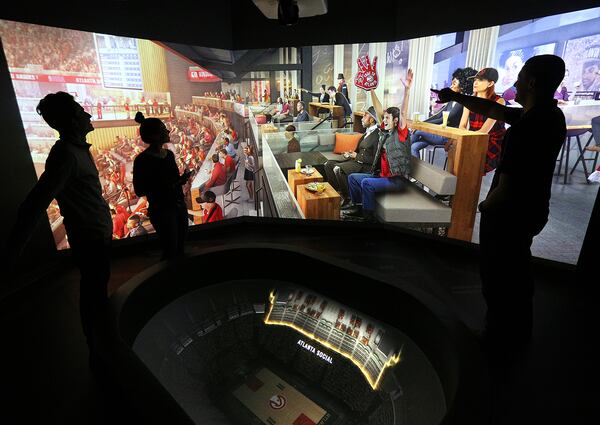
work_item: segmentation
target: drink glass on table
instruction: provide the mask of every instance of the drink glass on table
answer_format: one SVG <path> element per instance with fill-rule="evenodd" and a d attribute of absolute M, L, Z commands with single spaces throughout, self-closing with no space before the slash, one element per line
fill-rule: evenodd
<path fill-rule="evenodd" d="M 416 122 L 420 122 L 420 112 L 414 112 L 413 115 L 413 121 Z"/>
<path fill-rule="evenodd" d="M 447 125 L 447 123 L 449 115 L 449 111 L 443 111 L 442 114 L 442 127 L 444 127 L 444 129 Z"/>

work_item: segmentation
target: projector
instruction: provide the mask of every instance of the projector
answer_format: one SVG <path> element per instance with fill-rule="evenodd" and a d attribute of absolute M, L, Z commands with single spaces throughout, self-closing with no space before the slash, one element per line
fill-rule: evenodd
<path fill-rule="evenodd" d="M 269 19 L 278 20 L 281 25 L 292 25 L 297 23 L 299 18 L 311 17 L 326 14 L 328 10 L 327 7 L 327 0 L 252 0 L 258 9 Z"/>

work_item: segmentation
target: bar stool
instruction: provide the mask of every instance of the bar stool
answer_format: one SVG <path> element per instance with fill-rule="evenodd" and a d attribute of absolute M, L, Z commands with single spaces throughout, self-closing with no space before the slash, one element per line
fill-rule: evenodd
<path fill-rule="evenodd" d="M 580 154 L 577 160 L 569 173 L 571 174 L 573 173 L 580 161 L 582 163 L 585 176 L 587 184 L 591 183 L 588 180 L 589 174 L 595 170 L 598 159 L 600 152 L 600 146 L 596 140 L 596 146 L 590 146 L 591 142 L 593 138 L 593 133 L 589 138 L 583 149 L 583 151 L 579 145 Z M 586 165 L 586 161 L 594 161 L 590 172 Z M 585 158 L 585 152 L 594 152 L 593 157 Z"/>
<path fill-rule="evenodd" d="M 578 148 L 581 154 L 583 150 L 581 145 L 580 136 L 591 130 L 591 125 L 582 125 L 578 126 L 567 126 L 566 138 L 562 145 L 559 158 L 555 161 L 559 162 L 558 169 L 556 175 L 558 179 L 561 174 L 561 170 L 563 166 L 563 158 L 564 160 L 564 175 L 563 184 L 567 184 L 567 179 L 570 174 L 568 171 L 569 163 L 569 159 L 571 147 L 571 138 L 575 137 L 577 141 Z"/>

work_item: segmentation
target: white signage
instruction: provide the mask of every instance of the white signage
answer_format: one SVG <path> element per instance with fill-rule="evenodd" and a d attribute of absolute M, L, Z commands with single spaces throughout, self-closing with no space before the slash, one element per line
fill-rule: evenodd
<path fill-rule="evenodd" d="M 318 357 L 332 365 L 333 361 L 332 357 L 315 348 L 315 347 L 307 343 L 303 340 L 299 339 L 297 343 L 300 346 L 306 350 L 314 354 Z"/>

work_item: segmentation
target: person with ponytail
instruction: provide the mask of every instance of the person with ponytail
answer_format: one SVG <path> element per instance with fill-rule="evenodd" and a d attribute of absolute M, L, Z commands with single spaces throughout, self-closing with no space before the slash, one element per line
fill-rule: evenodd
<path fill-rule="evenodd" d="M 158 235 L 163 253 L 162 259 L 170 259 L 183 254 L 183 248 L 188 226 L 188 217 L 182 187 L 189 179 L 192 171 L 187 170 L 180 176 L 173 152 L 161 146 L 169 141 L 169 133 L 163 122 L 156 118 L 145 118 L 141 112 L 137 112 L 134 120 L 140 124 L 140 136 L 143 142 L 149 144 L 147 148 L 134 159 L 133 178 L 134 190 L 139 197 L 145 196 L 149 202 L 148 213 L 151 222 Z"/>

